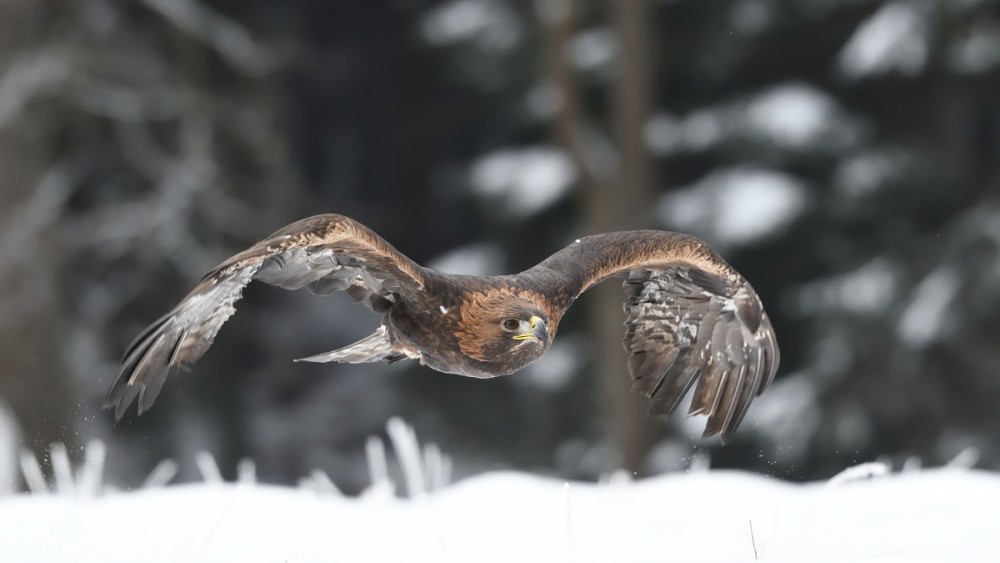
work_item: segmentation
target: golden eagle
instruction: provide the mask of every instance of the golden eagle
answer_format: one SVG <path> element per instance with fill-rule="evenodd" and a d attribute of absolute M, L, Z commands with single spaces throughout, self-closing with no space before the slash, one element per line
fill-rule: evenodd
<path fill-rule="evenodd" d="M 419 266 L 365 226 L 342 215 L 324 214 L 294 222 L 218 265 L 173 309 L 139 334 L 125 351 L 119 375 L 107 395 L 105 408 L 113 408 L 117 420 L 137 397 L 139 414 L 151 407 L 172 367 L 191 364 L 205 353 L 249 282 L 257 280 L 287 289 L 306 288 L 321 296 L 342 290 L 383 317 L 375 333 L 347 347 L 302 359 L 306 361 L 355 363 L 414 359 L 438 371 L 485 379 L 513 373 L 541 357 L 550 346 L 566 309 L 588 288 L 611 277 L 624 277 L 626 321 L 624 343 L 634 390 L 651 399 L 650 414 L 670 415 L 697 379 L 689 414 L 707 414 L 705 437 L 721 432 L 723 443 L 730 438 L 744 416 L 751 401 L 767 388 L 779 365 L 779 353 L 772 325 L 757 294 L 743 277 L 699 239 L 682 234 L 647 229 L 583 237 L 521 274 L 496 276 L 451 275 Z"/>

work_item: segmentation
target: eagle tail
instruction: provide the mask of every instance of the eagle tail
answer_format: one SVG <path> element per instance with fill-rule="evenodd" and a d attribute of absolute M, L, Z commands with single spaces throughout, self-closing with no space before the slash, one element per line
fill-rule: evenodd
<path fill-rule="evenodd" d="M 332 351 L 294 360 L 298 361 L 321 363 L 333 362 L 346 363 L 368 363 L 386 360 L 391 363 L 408 358 L 408 355 L 396 349 L 390 339 L 384 325 L 382 325 L 372 334 L 348 346 Z"/>

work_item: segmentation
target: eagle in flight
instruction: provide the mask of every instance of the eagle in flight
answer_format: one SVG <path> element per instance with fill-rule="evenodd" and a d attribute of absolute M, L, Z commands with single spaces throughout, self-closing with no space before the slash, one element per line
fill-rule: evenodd
<path fill-rule="evenodd" d="M 523 273 L 497 276 L 454 275 L 419 266 L 366 226 L 342 215 L 324 214 L 297 221 L 228 259 L 209 272 L 179 304 L 140 333 L 126 349 L 119 373 L 106 398 L 105 407 L 113 409 L 117 421 L 137 398 L 139 414 L 151 407 L 172 367 L 192 364 L 206 352 L 223 323 L 235 312 L 234 305 L 246 285 L 255 280 L 289 289 L 306 288 L 320 296 L 343 290 L 382 317 L 380 326 L 369 336 L 347 347 L 301 359 L 305 361 L 355 363 L 414 359 L 438 371 L 479 378 L 508 375 L 539 359 L 552 344 L 564 313 L 585 290 L 611 277 L 624 278 L 626 320 L 624 342 L 634 389 L 650 400 L 649 414 L 669 415 L 697 381 L 689 413 L 708 415 L 704 436 L 721 433 L 722 442 L 729 441 L 752 401 L 771 383 L 780 362 L 774 330 L 759 297 L 747 281 L 702 241 L 689 235 L 653 230 L 619 232 L 583 237 Z"/>

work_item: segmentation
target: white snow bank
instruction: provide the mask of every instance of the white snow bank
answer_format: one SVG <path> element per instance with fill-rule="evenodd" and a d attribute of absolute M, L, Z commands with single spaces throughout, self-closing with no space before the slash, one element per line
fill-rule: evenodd
<path fill-rule="evenodd" d="M 371 495 L 357 499 L 290 488 L 249 484 L 199 484 L 85 498 L 62 495 L 23 495 L 0 499 L 0 551 L 8 561 L 270 561 L 575 561 L 901 561 L 1000 561 L 997 509 L 1000 504 L 1000 476 L 986 472 L 943 469 L 858 479 L 848 476 L 823 484 L 796 485 L 742 473 L 717 471 L 669 475 L 637 482 L 602 485 L 572 483 L 515 473 L 492 473 L 469 479 L 437 493 L 406 500 Z"/>

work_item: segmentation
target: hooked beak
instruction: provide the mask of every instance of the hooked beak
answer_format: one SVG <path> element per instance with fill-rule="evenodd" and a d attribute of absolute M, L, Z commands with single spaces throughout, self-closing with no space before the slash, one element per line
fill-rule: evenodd
<path fill-rule="evenodd" d="M 548 337 L 548 330 L 544 321 L 539 316 L 532 316 L 529 320 L 526 327 L 521 331 L 513 336 L 514 339 L 519 340 L 535 339 L 543 343 L 547 343 Z"/>

